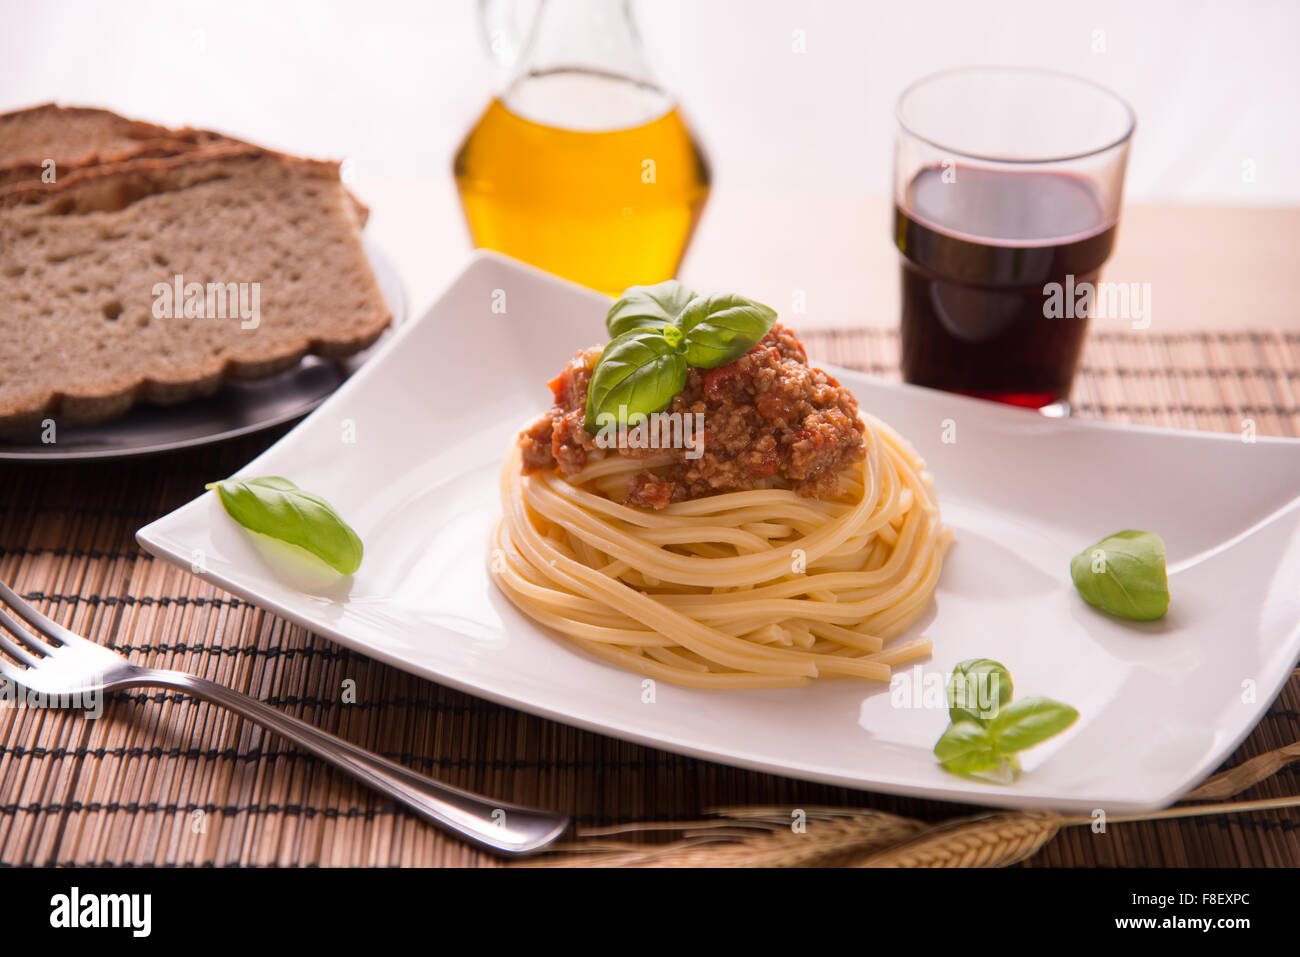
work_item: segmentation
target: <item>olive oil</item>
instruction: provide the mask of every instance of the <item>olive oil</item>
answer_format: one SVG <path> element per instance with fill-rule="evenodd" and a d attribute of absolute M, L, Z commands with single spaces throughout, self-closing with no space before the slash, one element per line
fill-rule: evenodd
<path fill-rule="evenodd" d="M 663 103 L 661 113 L 636 115 L 634 125 L 611 126 L 607 100 L 589 104 L 569 96 L 566 110 L 597 128 L 583 128 L 577 124 L 553 125 L 538 120 L 535 110 L 525 115 L 509 98 L 494 98 L 457 153 L 453 168 L 461 201 L 474 244 L 502 252 L 613 296 L 631 285 L 656 283 L 674 276 L 709 193 L 709 166 L 678 111 L 671 103 Z"/>

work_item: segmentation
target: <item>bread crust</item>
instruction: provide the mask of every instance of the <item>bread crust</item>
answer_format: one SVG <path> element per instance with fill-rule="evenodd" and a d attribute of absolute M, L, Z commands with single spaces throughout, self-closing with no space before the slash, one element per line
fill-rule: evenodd
<path fill-rule="evenodd" d="M 154 124 L 127 118 L 107 110 L 87 107 L 63 107 L 50 103 L 0 115 L 0 189 L 18 185 L 39 184 L 45 172 L 47 161 L 53 160 L 56 177 L 87 166 L 122 162 L 137 158 L 167 156 L 222 142 L 238 142 L 219 133 L 189 128 L 174 130 Z M 75 145 L 66 144 L 41 149 L 19 142 L 17 154 L 5 155 L 5 143 L 9 140 L 11 152 L 15 147 L 13 140 L 32 133 L 32 128 L 66 126 L 70 131 L 74 124 L 87 119 L 101 126 L 102 139 L 98 141 L 78 139 Z"/>
<path fill-rule="evenodd" d="M 5 126 L 41 118 L 56 120 L 91 117 L 108 122 L 119 136 L 137 140 L 131 146 L 111 148 L 97 147 L 72 155 L 31 158 L 5 158 L 0 138 L 0 200 L 14 189 L 52 185 L 43 183 L 44 161 L 51 158 L 56 162 L 56 175 L 65 177 L 89 167 L 124 164 L 144 159 L 155 159 L 188 154 L 199 149 L 239 146 L 265 149 L 223 133 L 190 127 L 171 129 L 143 121 L 131 119 L 105 109 L 89 107 L 60 106 L 52 102 L 0 114 L 0 137 L 4 134 Z M 349 190 L 348 192 L 362 226 L 367 222 L 370 209 Z"/>

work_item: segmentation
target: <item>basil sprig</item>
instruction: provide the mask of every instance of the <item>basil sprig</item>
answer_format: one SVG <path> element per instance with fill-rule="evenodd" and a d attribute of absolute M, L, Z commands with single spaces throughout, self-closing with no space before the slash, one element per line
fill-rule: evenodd
<path fill-rule="evenodd" d="M 1074 708 L 1044 697 L 1031 697 L 1013 701 L 1010 674 L 1003 665 L 990 659 L 970 659 L 955 666 L 948 685 L 951 724 L 935 745 L 934 752 L 943 767 L 954 773 L 1004 783 L 1014 781 L 1021 769 L 1017 753 L 1044 741 L 1069 727 L 1079 716 Z M 979 700 L 971 697 L 971 687 L 981 680 L 989 690 L 996 684 L 997 704 L 988 709 L 989 701 L 980 702 L 984 707 L 970 707 Z M 986 690 L 981 697 L 989 697 L 991 692 Z"/>
<path fill-rule="evenodd" d="M 226 511 L 239 523 L 250 530 L 300 547 L 317 556 L 343 575 L 350 575 L 358 569 L 363 556 L 363 545 L 358 535 L 323 498 L 303 490 L 287 479 L 275 476 L 244 479 L 234 478 L 207 484 L 205 488 L 216 491 Z"/>
<path fill-rule="evenodd" d="M 1001 706 L 1011 700 L 1013 693 L 1013 683 L 1008 670 L 1001 664 L 991 659 L 981 658 L 961 662 L 954 669 L 947 686 L 947 695 L 950 717 L 953 722 L 969 719 L 980 723 L 997 714 Z"/>
<path fill-rule="evenodd" d="M 673 326 L 660 329 L 646 328 L 629 331 L 612 340 L 604 349 L 590 382 L 584 422 L 587 431 L 594 434 L 603 423 L 602 415 L 615 415 L 620 425 L 627 425 L 627 419 L 637 414 L 659 411 L 666 407 L 686 383 L 687 361 L 680 351 L 680 331 Z M 665 332 L 677 333 L 678 344 L 674 345 Z"/>
<path fill-rule="evenodd" d="M 606 317 L 606 327 L 612 339 L 628 332 L 643 328 L 658 328 L 673 323 L 696 295 L 691 289 L 674 279 L 650 286 L 633 286 L 628 288 L 613 305 Z"/>
<path fill-rule="evenodd" d="M 1145 531 L 1125 530 L 1105 538 L 1073 558 L 1070 567 L 1072 580 L 1084 600 L 1095 607 L 1124 618 L 1142 621 L 1155 620 L 1165 615 L 1170 601 L 1167 576 L 1165 544 L 1158 535 Z"/>
<path fill-rule="evenodd" d="M 775 310 L 735 294 L 700 296 L 674 279 L 653 286 L 631 286 L 610 309 L 605 322 L 611 337 L 594 370 L 589 384 L 584 426 L 593 435 L 610 415 L 622 427 L 629 419 L 662 411 L 685 386 L 687 367 L 712 368 L 728 364 L 744 355 L 765 336 L 776 320 Z"/>
<path fill-rule="evenodd" d="M 775 322 L 776 312 L 768 307 L 734 294 L 694 298 L 678 317 L 678 324 L 685 334 L 685 353 L 688 364 L 698 368 L 713 368 L 725 365 L 741 357 L 763 337 Z"/>

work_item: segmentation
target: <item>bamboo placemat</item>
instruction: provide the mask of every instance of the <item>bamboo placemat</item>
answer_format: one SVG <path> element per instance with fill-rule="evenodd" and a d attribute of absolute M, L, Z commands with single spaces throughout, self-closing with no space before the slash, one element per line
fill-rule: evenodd
<path fill-rule="evenodd" d="M 910 830 L 972 813 L 969 807 L 859 792 L 729 768 L 566 727 L 439 686 L 342 649 L 143 553 L 132 539 L 135 529 L 191 499 L 206 481 L 232 473 L 282 434 L 282 430 L 201 450 L 108 465 L 0 465 L 0 577 L 52 616 L 141 664 L 190 671 L 236 687 L 354 742 L 458 785 L 511 801 L 564 809 L 587 829 L 640 821 L 693 821 L 719 806 L 767 806 L 788 820 L 791 809 L 819 807 L 869 808 L 910 819 Z M 481 865 L 494 860 L 425 824 L 288 745 L 225 712 L 172 693 L 141 692 L 109 698 L 100 721 L 57 710 L 0 705 L 0 865 Z M 1230 334 L 1103 333 L 1091 338 L 1074 394 L 1078 414 L 1161 426 L 1239 432 L 1250 419 L 1259 435 L 1300 436 L 1300 334 L 1296 333 L 1247 332 Z M 1085 827 L 1064 827 L 1026 862 L 1030 865 L 1300 865 L 1300 811 L 1292 809 L 1111 825 L 1100 835 Z M 897 379 L 897 336 L 891 330 L 805 331 L 812 357 Z M 1271 711 L 1226 764 L 1227 768 L 1300 740 L 1300 679 L 1294 675 Z M 1236 797 L 1257 800 L 1300 794 L 1300 771 L 1286 766 Z M 344 680 L 356 681 L 356 703 L 341 701 Z M 986 860 L 973 850 L 964 862 Z"/>

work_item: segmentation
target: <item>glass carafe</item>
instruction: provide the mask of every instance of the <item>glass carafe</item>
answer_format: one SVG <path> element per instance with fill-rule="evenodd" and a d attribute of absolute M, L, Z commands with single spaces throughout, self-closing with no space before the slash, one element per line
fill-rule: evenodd
<path fill-rule="evenodd" d="M 541 0 L 516 54 L 508 26 L 514 0 L 480 0 L 480 10 L 493 52 L 511 62 L 504 91 L 490 103 L 457 152 L 453 166 L 460 199 L 473 241 L 615 296 L 631 285 L 656 283 L 674 276 L 708 196 L 710 175 L 706 159 L 683 119 L 674 99 L 654 81 L 644 63 L 628 0 Z"/>

